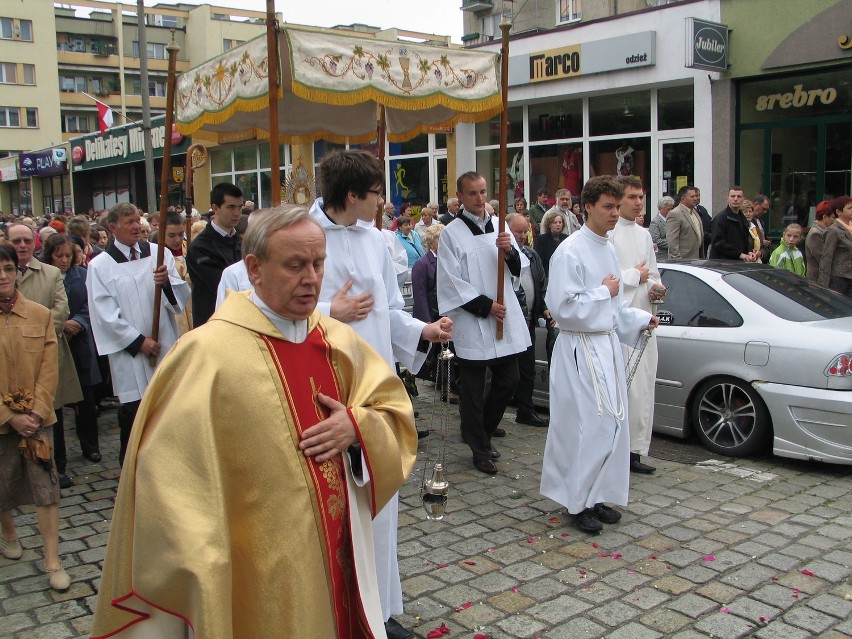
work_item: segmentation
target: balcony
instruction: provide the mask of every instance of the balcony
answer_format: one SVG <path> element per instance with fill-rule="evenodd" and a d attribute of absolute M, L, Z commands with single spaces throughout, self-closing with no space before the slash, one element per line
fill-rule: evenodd
<path fill-rule="evenodd" d="M 493 9 L 494 5 L 493 0 L 464 0 L 461 9 L 462 11 L 477 12 L 481 12 Z"/>

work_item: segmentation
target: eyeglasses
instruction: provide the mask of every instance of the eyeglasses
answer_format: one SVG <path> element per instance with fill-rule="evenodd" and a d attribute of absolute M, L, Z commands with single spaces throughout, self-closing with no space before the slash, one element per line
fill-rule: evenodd
<path fill-rule="evenodd" d="M 383 197 L 383 190 L 379 189 L 366 189 L 366 192 L 375 194 L 379 197 Z"/>

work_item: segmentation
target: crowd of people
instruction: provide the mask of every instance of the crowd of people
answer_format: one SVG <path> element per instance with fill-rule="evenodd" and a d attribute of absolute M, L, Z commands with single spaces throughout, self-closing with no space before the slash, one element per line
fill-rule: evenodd
<path fill-rule="evenodd" d="M 644 226 L 645 194 L 641 181 L 631 176 L 591 178 L 578 193 L 540 190 L 532 207 L 518 198 L 501 232 L 486 178 L 475 171 L 462 174 L 442 216 L 433 204 L 417 210 L 383 201 L 384 174 L 377 158 L 364 151 L 331 152 L 319 167 L 322 196 L 309 209 L 288 205 L 256 211 L 234 184 L 214 185 L 208 215 L 172 206 L 163 219 L 122 201 L 101 215 L 9 220 L 0 234 L 0 456 L 0 551 L 11 560 L 23 556 L 11 511 L 24 504 L 35 504 L 49 584 L 58 591 L 71 586 L 58 554 L 59 491 L 69 485 L 63 411 L 71 407 L 83 457 L 100 463 L 98 412 L 117 403 L 122 473 L 92 633 L 109 637 L 144 620 L 150 636 L 171 637 L 235 624 L 251 635 L 413 637 L 393 618 L 404 611 L 397 555 L 398 491 L 413 467 L 417 444 L 413 406 L 398 373 L 405 370 L 437 383 L 442 401 L 458 405 L 461 435 L 477 472 L 498 474 L 500 423 L 513 402 L 516 423 L 547 428 L 540 492 L 565 507 L 577 528 L 591 533 L 618 522 L 628 498 L 629 474 L 656 472 L 648 463 L 657 359 L 654 305 L 666 296 L 657 260 L 710 258 L 763 262 L 806 276 L 847 295 L 852 293 L 852 197 L 821 203 L 802 250 L 803 228 L 791 223 L 773 252 L 760 219 L 772 202 L 762 194 L 747 202 L 741 187 L 730 187 L 726 208 L 712 217 L 700 205 L 700 190 L 689 185 L 658 203 L 659 214 Z M 537 414 L 533 401 L 536 333 L 545 326 L 550 367 L 550 419 Z M 437 353 L 447 345 L 454 353 L 448 380 L 435 379 Z M 269 533 L 285 523 L 294 534 L 270 544 Z M 400 285 L 411 281 L 413 312 L 407 312 Z M 291 597 L 268 597 L 269 592 L 291 592 L 295 581 L 304 586 Z M 628 378 L 624 363 L 636 358 L 639 369 Z"/>

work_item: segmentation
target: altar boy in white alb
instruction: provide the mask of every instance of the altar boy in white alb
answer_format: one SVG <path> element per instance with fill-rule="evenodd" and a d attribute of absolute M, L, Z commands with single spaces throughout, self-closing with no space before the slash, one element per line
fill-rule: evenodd
<path fill-rule="evenodd" d="M 591 178 L 583 188 L 582 196 L 588 223 L 560 244 L 552 257 L 546 303 L 560 330 L 554 349 L 550 371 L 550 394 L 551 418 L 543 458 L 541 493 L 566 507 L 578 528 L 587 532 L 599 532 L 603 523 L 617 523 L 622 514 L 603 502 L 627 505 L 629 481 L 629 440 L 624 362 L 619 341 L 633 346 L 643 329 L 656 327 L 658 321 L 647 311 L 630 308 L 623 296 L 618 259 L 606 234 L 616 226 L 624 188 L 611 175 Z"/>
<path fill-rule="evenodd" d="M 450 340 L 453 322 L 446 317 L 427 325 L 403 311 L 404 303 L 397 282 L 397 274 L 381 232 L 368 222 L 374 219 L 383 191 L 384 175 L 376 157 L 362 150 L 333 152 L 322 160 L 319 170 L 323 197 L 314 203 L 310 213 L 325 231 L 327 253 L 318 311 L 350 325 L 356 333 L 378 352 L 393 370 L 397 361 L 415 374 L 424 363 L 430 342 Z M 379 592 L 388 639 L 405 639 L 415 636 L 390 617 L 403 612 L 402 592 L 397 557 L 398 494 L 394 496 L 372 522 Z"/>
<path fill-rule="evenodd" d="M 108 214 L 108 223 L 115 239 L 104 252 L 88 263 L 87 288 L 91 322 L 98 353 L 109 357 L 113 388 L 121 404 L 119 408 L 120 443 L 119 462 L 123 461 L 133 421 L 141 399 L 155 371 L 149 357 L 154 356 L 159 363 L 178 339 L 179 334 L 175 319 L 183 311 L 190 296 L 190 287 L 178 274 L 171 251 L 165 251 L 164 263 L 159 269 L 151 249 L 157 247 L 141 240 L 140 213 L 133 204 L 122 202 L 112 207 Z M 151 339 L 155 283 L 162 286 L 158 340 Z"/>
<path fill-rule="evenodd" d="M 667 289 L 662 285 L 650 234 L 646 229 L 636 224 L 636 217 L 644 213 L 644 191 L 638 178 L 631 176 L 619 177 L 624 193 L 617 224 L 609 235 L 616 252 L 620 267 L 624 298 L 630 307 L 652 312 L 652 303 L 661 301 Z M 633 347 L 638 344 L 622 345 L 624 360 L 638 359 L 638 365 L 628 390 L 628 417 L 630 437 L 630 472 L 648 474 L 655 472 L 655 468 L 641 461 L 640 456 L 648 454 L 651 438 L 654 407 L 655 385 L 658 357 L 656 336 L 652 333 L 640 355 Z"/>

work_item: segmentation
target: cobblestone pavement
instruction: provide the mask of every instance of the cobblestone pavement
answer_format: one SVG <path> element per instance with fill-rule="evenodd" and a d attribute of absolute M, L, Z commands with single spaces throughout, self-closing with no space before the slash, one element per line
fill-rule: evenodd
<path fill-rule="evenodd" d="M 703 454 L 705 462 L 685 463 L 656 459 L 657 475 L 632 477 L 631 498 L 622 522 L 593 537 L 572 528 L 563 509 L 538 494 L 539 474 L 546 429 L 515 425 L 511 408 L 504 423 L 508 436 L 494 441 L 502 453 L 498 476 L 486 476 L 474 470 L 466 447 L 459 441 L 457 412 L 451 408 L 446 471 L 452 486 L 445 520 L 427 521 L 418 495 L 425 462 L 430 469 L 442 444 L 436 433 L 422 442 L 417 468 L 401 492 L 399 549 L 406 613 L 398 619 L 421 637 L 445 623 L 451 638 L 563 638 L 620 637 L 636 639 L 659 637 L 841 638 L 852 635 L 852 468 L 772 459 L 731 460 Z M 77 485 L 62 492 L 60 553 L 74 584 L 66 594 L 50 591 L 43 572 L 33 509 L 15 515 L 25 553 L 19 562 L 0 558 L 0 637 L 41 638 L 85 637 L 90 625 L 118 475 L 116 411 L 110 410 L 101 417 L 103 464 L 90 464 L 80 456 L 69 413 L 68 418 L 69 469 Z M 416 400 L 421 428 L 438 421 L 430 390 L 420 381 L 421 397 Z"/>

